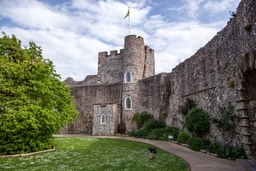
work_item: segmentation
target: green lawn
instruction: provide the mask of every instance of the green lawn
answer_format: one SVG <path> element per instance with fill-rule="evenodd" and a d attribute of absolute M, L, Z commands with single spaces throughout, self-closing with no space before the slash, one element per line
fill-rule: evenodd
<path fill-rule="evenodd" d="M 148 148 L 153 146 L 145 143 L 124 140 L 99 138 L 77 137 L 65 137 L 61 138 L 59 137 L 54 140 L 57 151 L 25 157 L 5 158 L 0 158 L 0 170 L 3 171 L 7 170 L 28 171 L 36 170 L 49 171 L 75 171 L 79 170 L 88 171 L 189 171 L 187 164 L 181 159 L 158 148 L 156 157 L 153 161 L 148 159 Z"/>

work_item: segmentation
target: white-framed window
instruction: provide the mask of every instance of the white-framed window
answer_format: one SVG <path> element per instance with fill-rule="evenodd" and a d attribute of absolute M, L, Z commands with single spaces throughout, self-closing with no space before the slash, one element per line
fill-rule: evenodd
<path fill-rule="evenodd" d="M 132 108 L 132 99 L 130 97 L 126 97 L 125 100 L 125 109 L 127 110 L 131 110 Z"/>
<path fill-rule="evenodd" d="M 131 81 L 131 74 L 128 70 L 125 75 L 125 81 L 126 83 L 130 83 Z"/>
<path fill-rule="evenodd" d="M 100 118 L 100 123 L 102 124 L 106 124 L 106 115 L 104 114 L 102 114 Z"/>

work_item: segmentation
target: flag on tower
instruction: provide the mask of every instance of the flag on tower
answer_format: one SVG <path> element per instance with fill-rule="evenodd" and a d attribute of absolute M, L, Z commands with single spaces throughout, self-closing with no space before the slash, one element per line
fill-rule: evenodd
<path fill-rule="evenodd" d="M 128 11 L 124 18 L 124 19 L 128 17 L 130 12 L 130 7 L 128 7 Z"/>

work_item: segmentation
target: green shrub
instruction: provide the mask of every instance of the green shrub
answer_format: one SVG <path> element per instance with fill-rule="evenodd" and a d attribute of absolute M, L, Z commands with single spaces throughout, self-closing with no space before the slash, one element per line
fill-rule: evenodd
<path fill-rule="evenodd" d="M 187 143 L 188 140 L 190 136 L 185 132 L 183 131 L 178 134 L 177 143 Z"/>
<path fill-rule="evenodd" d="M 168 137 L 169 135 L 173 135 L 174 138 L 172 139 L 176 140 L 178 136 L 179 132 L 179 130 L 178 128 L 166 126 L 166 127 L 159 128 L 153 129 L 143 129 L 135 131 L 135 130 L 128 132 L 128 136 L 132 136 L 138 138 L 143 138 L 155 140 L 162 140 L 164 141 L 169 140 Z"/>
<path fill-rule="evenodd" d="M 225 144 L 227 145 L 221 146 L 220 147 L 217 153 L 217 156 L 221 158 L 237 159 L 246 159 L 247 157 L 246 153 L 243 147 L 242 146 L 240 147 L 235 147 L 231 145 Z"/>
<path fill-rule="evenodd" d="M 234 153 L 233 159 L 247 159 L 247 155 L 244 148 L 242 146 L 240 147 L 234 148 L 233 155 Z"/>
<path fill-rule="evenodd" d="M 142 129 L 142 130 L 133 131 L 129 133 L 129 136 L 132 136 L 136 138 L 146 138 L 150 132 L 150 131 Z"/>
<path fill-rule="evenodd" d="M 149 120 L 153 118 L 153 115 L 150 114 L 144 111 L 141 113 L 135 113 L 132 119 L 133 123 L 134 121 L 136 122 L 138 127 L 140 128 L 143 127 L 144 124 Z"/>
<path fill-rule="evenodd" d="M 173 140 L 176 140 L 179 133 L 179 132 L 178 128 L 166 126 L 166 127 L 163 128 L 151 129 L 149 135 L 148 133 L 147 139 L 151 139 L 158 140 L 166 141 L 169 140 L 169 135 L 172 135 L 173 136 Z"/>
<path fill-rule="evenodd" d="M 163 137 L 164 139 L 162 140 L 169 140 L 168 136 L 171 135 L 173 136 L 173 140 L 176 140 L 178 137 L 179 133 L 179 129 L 175 127 L 166 126 L 164 129 L 165 130 L 164 133 Z"/>
<path fill-rule="evenodd" d="M 152 140 L 161 140 L 164 132 L 164 129 L 152 129 L 149 133 L 146 138 Z"/>
<path fill-rule="evenodd" d="M 202 139 L 200 138 L 189 137 L 188 142 L 187 140 L 189 147 L 190 148 L 195 151 L 198 151 L 203 148 L 204 144 Z"/>
<path fill-rule="evenodd" d="M 184 115 L 184 116 L 188 114 L 189 110 L 191 110 L 191 109 L 196 107 L 197 105 L 194 100 L 187 98 L 185 104 L 180 106 L 179 107 L 178 112 Z"/>
<path fill-rule="evenodd" d="M 202 136 L 208 133 L 209 133 L 210 125 L 209 119 L 208 118 L 204 111 L 200 108 L 192 108 L 189 112 L 185 117 L 185 123 L 187 128 L 189 132 L 193 133 L 196 137 L 204 137 Z"/>
<path fill-rule="evenodd" d="M 137 131 L 133 130 L 129 132 L 128 131 L 128 136 L 135 136 Z"/>
<path fill-rule="evenodd" d="M 151 120 L 146 124 L 144 129 L 147 130 L 155 129 L 159 128 L 163 128 L 166 127 L 166 124 L 162 121 L 154 119 Z"/>
<path fill-rule="evenodd" d="M 217 154 L 219 152 L 220 148 L 220 145 L 219 144 L 216 140 L 212 140 L 214 141 L 211 141 L 208 150 L 207 148 L 208 152 Z"/>

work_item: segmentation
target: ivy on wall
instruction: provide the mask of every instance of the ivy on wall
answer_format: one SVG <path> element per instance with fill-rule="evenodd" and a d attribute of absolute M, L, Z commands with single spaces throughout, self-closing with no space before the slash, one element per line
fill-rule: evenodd
<path fill-rule="evenodd" d="M 222 136 L 227 138 L 230 136 L 228 135 L 233 135 L 236 126 L 235 124 L 236 120 L 236 116 L 234 114 L 234 105 L 233 107 L 230 103 L 227 107 L 219 107 L 218 112 L 218 117 L 212 117 L 211 119 L 212 123 L 216 125 L 219 129 L 221 132 Z"/>

